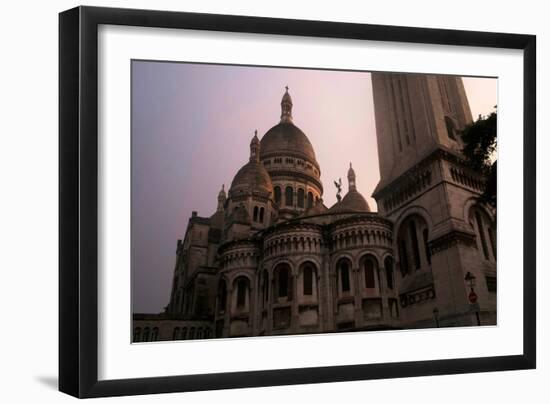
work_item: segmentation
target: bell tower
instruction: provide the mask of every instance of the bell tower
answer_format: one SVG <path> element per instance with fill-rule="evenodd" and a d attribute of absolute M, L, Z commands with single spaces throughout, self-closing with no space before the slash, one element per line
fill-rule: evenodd
<path fill-rule="evenodd" d="M 436 323 L 442 326 L 475 325 L 478 321 L 482 324 L 496 324 L 496 242 L 495 213 L 491 208 L 480 204 L 477 197 L 483 192 L 485 179 L 468 167 L 462 154 L 461 131 L 473 121 L 462 79 L 456 76 L 388 73 L 372 73 L 372 80 L 380 173 L 380 181 L 373 194 L 381 214 L 394 222 L 394 247 L 397 271 L 396 277 L 403 320 L 410 327 L 432 327 Z M 479 297 L 474 305 L 470 300 L 471 275 L 476 279 L 475 293 Z"/>

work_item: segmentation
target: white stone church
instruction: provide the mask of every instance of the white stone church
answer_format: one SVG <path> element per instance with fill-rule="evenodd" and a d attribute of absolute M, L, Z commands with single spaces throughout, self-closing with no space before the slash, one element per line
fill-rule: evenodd
<path fill-rule="evenodd" d="M 323 203 L 323 185 L 320 180 L 321 168 L 310 140 L 294 123 L 291 97 L 287 89 L 282 99 L 280 121 L 260 138 L 255 134 L 250 143 L 250 159 L 236 174 L 227 193 L 222 189 L 219 194 L 217 211 L 207 218 L 192 214 L 183 240 L 178 240 L 170 300 L 165 311 L 158 314 L 134 313 L 133 342 L 311 333 L 487 325 L 496 325 L 496 211 L 478 201 L 486 180 L 468 167 L 462 154 L 461 131 L 473 120 L 461 78 L 453 76 L 382 73 L 372 73 L 373 92 L 381 179 L 373 193 L 379 212 L 372 212 L 356 183 L 356 173 L 349 165 L 347 192 L 330 208 Z"/>

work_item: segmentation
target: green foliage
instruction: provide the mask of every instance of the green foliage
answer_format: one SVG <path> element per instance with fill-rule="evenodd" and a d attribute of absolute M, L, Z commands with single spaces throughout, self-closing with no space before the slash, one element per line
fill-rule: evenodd
<path fill-rule="evenodd" d="M 463 130 L 462 137 L 464 145 L 463 152 L 468 162 L 475 171 L 480 172 L 486 176 L 487 180 L 484 192 L 480 199 L 496 208 L 497 198 L 496 192 L 497 172 L 497 162 L 494 158 L 497 147 L 497 113 L 493 112 L 488 117 L 481 117 Z"/>

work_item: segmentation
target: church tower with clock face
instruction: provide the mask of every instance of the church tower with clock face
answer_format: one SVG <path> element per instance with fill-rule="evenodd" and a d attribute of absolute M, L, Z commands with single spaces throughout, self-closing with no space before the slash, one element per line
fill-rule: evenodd
<path fill-rule="evenodd" d="M 462 154 L 461 131 L 473 122 L 462 79 L 456 76 L 385 73 L 372 73 L 372 80 L 380 171 L 380 181 L 373 195 L 377 202 L 380 214 L 394 223 L 393 241 L 398 273 L 396 279 L 404 327 L 419 327 L 432 325 L 435 317 L 441 326 L 492 324 L 496 323 L 496 220 L 494 210 L 478 201 L 483 189 L 483 178 L 468 167 Z"/>

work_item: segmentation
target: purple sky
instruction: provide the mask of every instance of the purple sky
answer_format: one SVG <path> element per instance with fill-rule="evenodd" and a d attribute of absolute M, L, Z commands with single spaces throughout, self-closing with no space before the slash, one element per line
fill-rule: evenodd
<path fill-rule="evenodd" d="M 287 84 L 294 103 L 293 111 L 294 123 L 304 131 L 313 145 L 321 170 L 325 204 L 330 207 L 336 200 L 336 190 L 331 180 L 341 178 L 347 193 L 347 169 L 351 161 L 356 172 L 358 189 L 367 198 L 372 210 L 376 210 L 376 203 L 370 196 L 379 179 L 377 150 L 370 73 L 309 70 L 133 61 L 132 66 L 132 182 L 133 312 L 160 312 L 168 302 L 175 259 L 176 240 L 183 238 L 189 216 L 194 209 L 202 216 L 210 216 L 216 209 L 218 193 L 223 183 L 228 189 L 237 170 L 248 161 L 250 139 L 257 128 L 259 137 L 279 122 L 281 97 Z M 497 79 L 463 78 L 474 118 L 492 112 L 497 98 Z"/>

